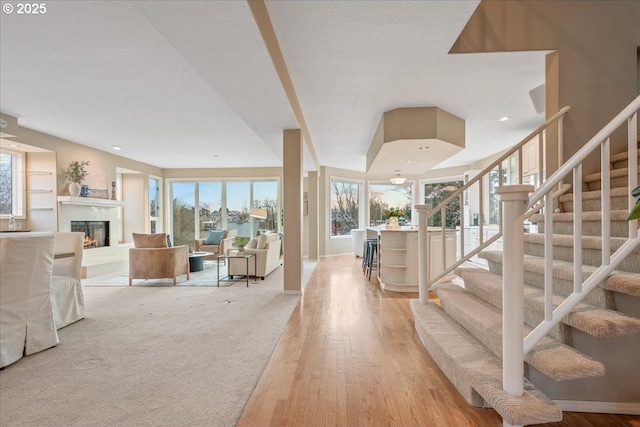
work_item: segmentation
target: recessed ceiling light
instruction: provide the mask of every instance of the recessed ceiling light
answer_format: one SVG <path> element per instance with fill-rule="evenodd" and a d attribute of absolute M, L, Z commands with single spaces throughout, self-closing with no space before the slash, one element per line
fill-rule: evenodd
<path fill-rule="evenodd" d="M 117 145 L 114 145 L 113 144 L 112 149 L 117 150 L 121 150 L 121 147 Z"/>
<path fill-rule="evenodd" d="M 418 150 L 425 150 L 430 148 L 427 146 L 422 146 L 418 148 L 420 149 Z"/>
<path fill-rule="evenodd" d="M 412 160 L 406 160 L 403 162 L 408 163 L 412 163 Z"/>
<path fill-rule="evenodd" d="M 501 117 L 497 120 L 503 122 L 503 121 L 507 121 L 511 118 L 507 116 L 502 116 L 504 117 Z"/>
<path fill-rule="evenodd" d="M 220 156 L 216 154 L 215 154 L 211 157 L 217 158 Z"/>

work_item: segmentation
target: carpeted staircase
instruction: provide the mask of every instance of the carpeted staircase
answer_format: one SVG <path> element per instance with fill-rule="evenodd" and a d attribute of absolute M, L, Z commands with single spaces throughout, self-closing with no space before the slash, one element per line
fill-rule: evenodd
<path fill-rule="evenodd" d="M 416 329 L 425 347 L 442 370 L 471 405 L 493 407 L 510 425 L 526 425 L 558 421 L 562 419 L 562 409 L 592 405 L 596 412 L 627 410 L 631 404 L 636 412 L 640 398 L 640 371 L 637 367 L 640 350 L 640 248 L 636 248 L 630 256 L 556 327 L 525 356 L 525 394 L 520 397 L 510 396 L 502 390 L 502 252 L 483 251 L 478 256 L 487 260 L 489 268 L 457 268 L 456 273 L 464 282 L 464 287 L 453 284 L 436 284 L 431 288 L 437 295 L 439 303 L 420 304 L 417 300 L 411 302 Z M 543 288 L 544 284 L 544 234 L 525 234 L 525 305 L 523 337 L 544 318 Z M 582 271 L 586 279 L 601 263 L 600 212 L 600 173 L 584 176 L 583 208 Z M 573 291 L 573 226 L 571 213 L 556 213 L 553 221 L 554 243 L 554 305 L 558 304 Z M 611 250 L 615 250 L 628 234 L 628 224 L 623 220 L 628 212 L 627 152 L 611 156 Z M 564 212 L 572 212 L 573 197 L 570 193 L 559 198 Z M 538 224 L 539 233 L 544 233 L 544 216 L 536 214 L 530 220 Z"/>

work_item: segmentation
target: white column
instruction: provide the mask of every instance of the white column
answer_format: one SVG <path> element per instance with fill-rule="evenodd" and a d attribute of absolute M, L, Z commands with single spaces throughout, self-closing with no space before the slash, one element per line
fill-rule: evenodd
<path fill-rule="evenodd" d="M 505 392 L 515 396 L 521 396 L 523 392 L 524 366 L 523 333 L 524 317 L 523 313 L 524 265 L 524 227 L 521 217 L 524 213 L 529 194 L 535 188 L 530 185 L 499 186 L 496 191 L 503 206 L 503 276 L 502 280 L 503 302 L 503 388 Z"/>
<path fill-rule="evenodd" d="M 427 222 L 426 216 L 431 208 L 431 205 L 414 205 L 418 213 L 418 268 L 419 296 L 419 301 L 422 305 L 428 303 L 428 288 L 429 268 L 428 257 Z"/>

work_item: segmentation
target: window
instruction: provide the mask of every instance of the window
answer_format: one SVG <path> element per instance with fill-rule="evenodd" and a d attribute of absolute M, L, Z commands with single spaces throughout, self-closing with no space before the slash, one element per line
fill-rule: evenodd
<path fill-rule="evenodd" d="M 253 183 L 253 207 L 265 209 L 267 213 L 267 219 L 254 219 L 254 231 L 264 232 L 267 231 L 276 231 L 278 228 L 278 181 L 257 181 Z"/>
<path fill-rule="evenodd" d="M 463 180 L 450 180 L 452 181 L 425 184 L 424 189 L 425 198 L 424 199 L 425 204 L 428 204 L 435 208 L 455 191 L 463 186 Z M 445 209 L 445 227 L 452 228 L 460 225 L 460 196 L 448 203 Z M 437 212 L 428 219 L 428 226 L 442 226 L 441 212 Z"/>
<path fill-rule="evenodd" d="M 385 183 L 371 183 L 369 186 L 369 226 L 376 226 L 384 224 L 392 211 L 401 212 L 399 219 L 399 224 L 404 225 L 412 222 L 412 204 L 413 184 L 396 185 Z"/>
<path fill-rule="evenodd" d="M 160 210 L 159 189 L 159 178 L 149 178 L 149 209 L 150 233 L 157 233 L 159 230 L 159 214 Z"/>
<path fill-rule="evenodd" d="M 231 181 L 226 183 L 227 230 L 237 230 L 237 237 L 242 237 L 247 238 L 252 236 L 251 224 L 249 215 L 251 203 L 251 186 L 249 181 Z"/>
<path fill-rule="evenodd" d="M 171 211 L 172 217 L 172 226 L 173 242 L 175 246 L 184 245 L 193 245 L 195 238 L 195 182 L 174 182 L 172 185 L 172 207 Z"/>
<path fill-rule="evenodd" d="M 498 169 L 495 169 L 489 172 L 489 224 L 498 224 L 500 219 L 500 203 L 496 191 L 499 185 L 498 178 L 499 176 Z M 502 184 L 507 184 L 507 173 L 508 173 L 506 169 L 502 169 Z"/>
<path fill-rule="evenodd" d="M 267 180 L 261 181 L 246 180 L 242 181 L 174 181 L 170 183 L 172 201 L 171 220 L 173 237 L 176 245 L 193 245 L 194 238 L 206 238 L 209 230 L 237 230 L 237 236 L 247 239 L 256 235 L 258 231 L 274 231 L 278 229 L 279 207 L 278 202 L 279 184 L 277 180 Z M 260 207 L 267 211 L 267 219 L 254 219 L 249 216 L 250 207 Z"/>
<path fill-rule="evenodd" d="M 24 217 L 24 154 L 19 152 L 3 151 L 0 155 L 0 215 L 7 216 L 11 215 L 19 217 Z"/>
<path fill-rule="evenodd" d="M 199 226 L 199 237 L 205 239 L 209 230 L 223 230 L 222 205 L 222 191 L 223 183 L 219 181 L 217 182 L 202 182 L 198 183 Z"/>
<path fill-rule="evenodd" d="M 358 228 L 359 222 L 359 210 L 360 184 L 352 182 L 348 182 L 331 179 L 331 236 L 338 236 L 349 235 L 352 229 Z"/>

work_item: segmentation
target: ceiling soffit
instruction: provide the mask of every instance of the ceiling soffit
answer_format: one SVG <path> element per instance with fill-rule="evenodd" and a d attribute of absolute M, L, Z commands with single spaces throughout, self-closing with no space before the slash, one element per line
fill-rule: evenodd
<path fill-rule="evenodd" d="M 465 148 L 465 124 L 464 120 L 437 107 L 414 107 L 412 108 L 398 108 L 384 113 L 367 154 L 367 174 L 422 174 Z"/>

